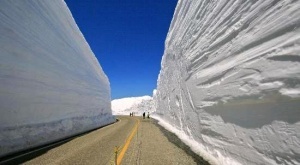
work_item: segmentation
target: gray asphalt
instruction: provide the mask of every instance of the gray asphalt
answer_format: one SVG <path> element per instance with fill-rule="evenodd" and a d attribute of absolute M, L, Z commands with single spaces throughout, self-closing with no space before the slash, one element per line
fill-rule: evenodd
<path fill-rule="evenodd" d="M 199 156 L 192 152 L 189 147 L 182 142 L 172 133 L 159 126 L 155 120 L 151 119 L 144 119 L 140 118 L 141 123 L 139 127 L 138 131 L 131 143 L 131 145 L 127 151 L 121 164 L 132 165 L 130 164 L 143 165 L 192 165 L 196 164 L 203 165 L 210 165 Z"/>
<path fill-rule="evenodd" d="M 202 158 L 192 153 L 186 145 L 185 147 L 175 135 L 158 126 L 156 121 L 152 119 L 143 119 L 140 117 L 118 116 L 119 122 L 102 128 L 73 139 L 67 142 L 45 152 L 37 154 L 38 156 L 24 163 L 29 165 L 40 164 L 86 164 L 91 165 L 95 164 L 100 165 L 105 165 L 114 164 L 114 156 L 115 146 L 124 146 L 136 123 L 137 119 L 141 121 L 137 132 L 132 139 L 128 148 L 120 164 L 129 165 L 137 164 L 138 165 L 164 165 L 183 164 L 181 165 L 198 164 L 206 165 L 209 164 L 202 160 Z"/>
<path fill-rule="evenodd" d="M 86 164 L 91 165 L 95 164 L 100 165 L 105 165 L 110 164 L 114 159 L 114 150 L 115 146 L 119 146 L 123 145 L 128 136 L 136 121 L 131 118 L 127 117 L 120 117 L 120 121 L 114 124 L 107 126 L 84 135 L 76 138 L 68 142 L 50 150 L 43 154 L 31 160 L 24 163 L 25 164 L 29 164 L 31 165 L 36 164 L 40 165 L 41 164 Z"/>

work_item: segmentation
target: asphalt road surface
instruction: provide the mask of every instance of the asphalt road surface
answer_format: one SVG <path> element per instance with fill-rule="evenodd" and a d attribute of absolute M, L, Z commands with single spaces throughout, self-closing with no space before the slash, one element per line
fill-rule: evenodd
<path fill-rule="evenodd" d="M 191 152 L 188 147 L 181 143 L 177 137 L 157 125 L 156 121 L 152 119 L 143 119 L 140 117 L 118 116 L 119 122 L 116 123 L 91 132 L 75 138 L 57 146 L 44 150 L 38 152 L 33 155 L 28 156 L 22 164 L 26 164 L 30 165 L 37 164 L 70 164 L 74 165 L 79 164 L 83 164 L 94 165 L 92 164 L 103 165 L 117 164 L 132 165 L 136 164 L 139 165 L 169 165 L 178 164 L 182 165 L 195 164 L 205 165 L 209 164 L 200 157 Z"/>
<path fill-rule="evenodd" d="M 144 119 L 140 118 L 141 123 L 136 134 L 134 138 L 131 142 L 131 144 L 124 157 L 121 164 L 126 164 L 146 165 L 192 165 L 196 164 L 203 165 L 210 165 L 201 157 L 192 152 L 189 147 L 182 142 L 179 138 L 162 127 L 158 125 L 156 120 L 150 119 Z"/>

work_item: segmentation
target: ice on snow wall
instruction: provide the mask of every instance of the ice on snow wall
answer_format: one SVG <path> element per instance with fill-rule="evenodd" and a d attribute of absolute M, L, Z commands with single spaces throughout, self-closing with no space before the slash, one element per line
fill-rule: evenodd
<path fill-rule="evenodd" d="M 165 43 L 165 51 L 162 59 L 156 96 L 157 115 L 178 130 L 188 136 L 190 141 L 199 143 L 192 148 L 199 148 L 198 152 L 204 152 L 221 164 L 300 164 L 300 158 L 300 12 L 300 0 L 221 0 L 217 1 L 203 0 L 179 0 L 169 30 Z"/>
<path fill-rule="evenodd" d="M 0 5 L 0 110 L 0 157 L 13 152 L 39 145 L 49 142 L 88 130 L 113 122 L 110 104 L 110 88 L 109 81 L 76 24 L 65 2 L 61 0 L 47 0 L 43 1 L 29 0 L 1 0 Z"/>

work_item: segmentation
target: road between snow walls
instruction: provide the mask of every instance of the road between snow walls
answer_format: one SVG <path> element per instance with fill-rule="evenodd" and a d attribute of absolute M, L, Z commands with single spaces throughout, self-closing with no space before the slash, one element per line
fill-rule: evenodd
<path fill-rule="evenodd" d="M 161 69 L 158 79 L 157 91 L 154 100 L 156 107 L 156 118 L 160 120 L 163 125 L 177 134 L 197 153 L 203 156 L 213 164 L 300 164 L 300 49 L 300 1 L 284 0 L 280 1 L 272 0 L 242 1 L 243 0 L 195 1 L 179 0 L 169 30 L 165 43 L 165 49 L 161 64 Z"/>

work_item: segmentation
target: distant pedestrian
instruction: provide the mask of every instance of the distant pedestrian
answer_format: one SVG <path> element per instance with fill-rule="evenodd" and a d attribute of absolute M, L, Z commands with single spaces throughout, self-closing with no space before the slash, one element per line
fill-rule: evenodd
<path fill-rule="evenodd" d="M 143 119 L 145 119 L 145 112 L 143 112 Z"/>
<path fill-rule="evenodd" d="M 150 116 L 149 112 L 148 111 L 147 117 L 149 120 Z"/>

